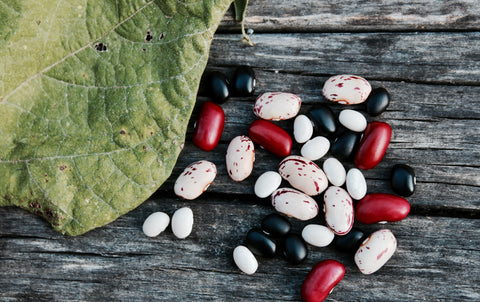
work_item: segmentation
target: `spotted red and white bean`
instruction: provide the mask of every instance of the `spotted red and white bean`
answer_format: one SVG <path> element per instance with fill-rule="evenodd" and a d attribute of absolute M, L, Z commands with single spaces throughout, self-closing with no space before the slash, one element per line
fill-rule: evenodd
<path fill-rule="evenodd" d="M 292 155 L 287 157 L 280 162 L 278 171 L 284 180 L 288 181 L 291 186 L 301 191 L 310 196 L 314 196 L 322 193 L 328 187 L 328 182 L 327 177 L 320 167 L 312 161 L 300 156 Z"/>
<path fill-rule="evenodd" d="M 300 109 L 302 101 L 298 96 L 292 93 L 284 92 L 267 92 L 260 95 L 256 100 L 253 109 L 254 114 L 261 119 L 274 121 L 285 120 L 293 118 L 297 115 Z"/>
<path fill-rule="evenodd" d="M 226 154 L 226 166 L 228 173 L 232 180 L 237 181 L 241 181 L 247 178 L 252 172 L 255 159 L 255 154 L 254 145 L 251 139 L 243 134 L 232 139 L 227 149 Z"/>
<path fill-rule="evenodd" d="M 208 188 L 215 178 L 217 173 L 216 165 L 209 161 L 204 160 L 200 160 L 193 163 L 186 167 L 184 171 L 179 175 L 175 183 L 174 187 L 174 191 L 176 195 L 185 199 L 192 200 L 199 196 Z"/>

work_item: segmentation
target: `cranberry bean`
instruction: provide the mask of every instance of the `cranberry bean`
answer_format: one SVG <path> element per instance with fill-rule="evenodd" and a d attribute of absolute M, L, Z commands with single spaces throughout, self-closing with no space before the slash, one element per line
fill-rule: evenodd
<path fill-rule="evenodd" d="M 357 152 L 355 156 L 354 162 L 357 167 L 365 170 L 373 168 L 380 163 L 387 149 L 390 142 L 391 136 L 392 131 L 390 125 L 384 122 L 375 121 L 368 124 L 361 141 Z"/>
<path fill-rule="evenodd" d="M 309 302 L 317 302 L 324 301 L 329 294 L 333 289 L 343 278 L 345 274 L 345 268 L 343 264 L 335 260 L 327 259 L 316 264 L 309 273 L 303 283 L 301 291 L 301 296 L 304 301 Z"/>
<path fill-rule="evenodd" d="M 355 210 L 356 218 L 360 223 L 369 224 L 386 221 L 390 222 L 399 221 L 405 218 L 408 214 L 410 210 L 410 205 L 408 201 L 401 197 L 385 193 L 370 193 L 360 200 L 357 205 Z"/>
<path fill-rule="evenodd" d="M 262 119 L 267 120 L 272 120 L 274 121 L 291 119 L 297 115 L 301 105 L 301 99 L 296 95 L 291 93 L 281 92 L 268 92 L 262 94 L 256 99 L 253 110 L 255 115 Z"/>
<path fill-rule="evenodd" d="M 280 162 L 278 171 L 282 178 L 289 182 L 291 186 L 301 191 L 310 196 L 318 195 L 326 189 L 328 185 L 327 177 L 320 167 L 319 167 L 312 161 L 300 156 L 294 155 L 290 155 Z"/>
<path fill-rule="evenodd" d="M 178 177 L 174 185 L 174 191 L 176 195 L 185 199 L 192 200 L 196 198 L 202 194 L 210 185 L 214 180 L 217 174 L 217 170 L 215 164 L 211 162 L 205 160 L 201 160 L 193 163 L 186 167 L 182 173 Z"/>
<path fill-rule="evenodd" d="M 256 143 L 262 146 L 267 150 L 280 157 L 284 157 L 288 156 L 291 152 L 292 146 L 292 139 L 288 133 L 285 130 L 269 121 L 261 120 L 255 120 L 250 126 L 248 132 L 248 136 Z"/>
<path fill-rule="evenodd" d="M 193 136 L 193 143 L 198 147 L 206 151 L 210 151 L 214 149 L 217 145 L 220 139 L 223 129 L 224 125 L 225 115 L 223 109 L 218 105 L 212 102 L 208 101 L 203 104 L 195 125 L 195 128 Z"/>
<path fill-rule="evenodd" d="M 372 274 L 381 268 L 393 255 L 397 246 L 397 242 L 395 237 L 391 231 L 387 229 L 381 229 L 371 234 L 361 245 L 355 254 L 354 259 L 357 266 L 363 274 Z"/>
<path fill-rule="evenodd" d="M 226 166 L 229 176 L 235 181 L 241 181 L 247 178 L 251 173 L 253 169 L 253 165 L 255 160 L 255 152 L 253 143 L 250 138 L 244 135 L 240 135 L 232 139 L 227 149 L 226 154 Z"/>
<path fill-rule="evenodd" d="M 313 218 L 317 215 L 319 210 L 318 205 L 314 199 L 307 195 L 301 192 L 294 189 L 288 188 L 281 188 L 273 192 L 271 199 L 273 207 L 279 212 L 291 217 L 301 220 L 308 220 Z"/>
<path fill-rule="evenodd" d="M 336 103 L 348 105 L 357 104 L 361 103 L 365 101 L 369 95 L 371 91 L 371 86 L 368 81 L 361 77 L 352 75 L 337 75 L 329 78 L 325 83 L 322 90 L 322 93 L 325 98 L 331 101 Z"/>
<path fill-rule="evenodd" d="M 351 229 L 353 225 L 354 219 L 354 211 L 352 199 L 346 191 L 342 188 L 334 186 L 330 186 L 325 192 L 324 195 L 325 217 L 327 225 L 335 234 L 340 235 L 344 235 L 348 233 Z"/>

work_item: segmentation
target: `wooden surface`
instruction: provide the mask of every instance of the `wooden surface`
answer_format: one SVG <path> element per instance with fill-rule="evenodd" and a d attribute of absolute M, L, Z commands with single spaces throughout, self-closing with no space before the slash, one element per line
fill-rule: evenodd
<path fill-rule="evenodd" d="M 321 248 L 309 247 L 309 259 L 298 265 L 291 265 L 281 258 L 259 259 L 259 270 L 252 276 L 243 275 L 235 266 L 231 255 L 234 247 L 242 243 L 249 229 L 258 226 L 264 216 L 274 211 L 267 200 L 262 200 L 253 195 L 253 183 L 262 172 L 276 169 L 279 159 L 258 148 L 254 172 L 247 180 L 236 184 L 226 175 L 224 159 L 226 147 L 234 136 L 247 133 L 248 126 L 255 118 L 252 112 L 253 98 L 233 98 L 223 105 L 226 115 L 226 125 L 219 145 L 213 152 L 203 152 L 190 143 L 194 115 L 186 143 L 172 176 L 153 197 L 133 211 L 107 226 L 77 237 L 66 237 L 55 232 L 39 218 L 16 208 L 0 208 L 0 301 L 28 300 L 33 301 L 74 300 L 106 301 L 110 300 L 227 301 L 300 301 L 300 286 L 314 263 L 330 258 L 341 261 L 346 267 L 346 275 L 327 299 L 333 301 L 469 301 L 480 301 L 480 137 L 479 133 L 480 107 L 480 4 L 475 0 L 436 1 L 396 0 L 374 1 L 280 1 L 252 0 L 247 11 L 247 27 L 255 30 L 251 37 L 257 46 L 249 47 L 239 42 L 240 35 L 230 13 L 225 17 L 213 42 L 207 70 L 221 70 L 230 75 L 237 65 L 251 65 L 257 73 L 258 88 L 256 93 L 279 90 L 297 93 L 303 100 L 302 112 L 307 112 L 313 104 L 327 102 L 321 96 L 322 83 L 331 75 L 346 73 L 364 76 L 376 87 L 386 87 L 392 95 L 391 106 L 377 120 L 387 121 L 393 127 L 393 137 L 385 158 L 376 168 L 365 172 L 369 192 L 392 192 L 389 183 L 390 168 L 396 163 L 405 163 L 414 167 L 417 175 L 417 191 L 408 199 L 413 207 L 410 215 L 403 221 L 386 225 L 356 225 L 369 233 L 383 227 L 391 229 L 398 240 L 398 248 L 392 259 L 374 275 L 361 275 L 350 255 L 338 252 L 332 247 Z M 216 164 L 219 172 L 215 181 L 205 194 L 195 201 L 184 201 L 173 195 L 173 182 L 186 165 L 198 159 L 208 159 Z M 144 219 L 155 210 L 170 213 L 183 206 L 191 207 L 196 217 L 192 236 L 182 240 L 176 239 L 170 230 L 153 239 L 143 235 L 141 228 Z M 307 223 L 292 220 L 296 233 Z M 291 132 L 292 121 L 278 123 Z M 298 154 L 299 146 L 295 144 L 293 153 Z M 200 95 L 198 105 L 207 99 Z M 338 112 L 343 107 L 335 106 L 333 111 Z M 320 217 L 311 222 L 323 223 Z M 354 166 L 346 161 L 346 168 Z"/>

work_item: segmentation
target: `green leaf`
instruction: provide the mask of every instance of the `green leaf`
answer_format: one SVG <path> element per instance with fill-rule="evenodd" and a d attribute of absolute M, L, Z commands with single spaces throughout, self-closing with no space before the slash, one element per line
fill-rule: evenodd
<path fill-rule="evenodd" d="M 253 43 L 248 35 L 245 30 L 245 20 L 246 12 L 248 4 L 248 0 L 234 0 L 235 19 L 237 22 L 241 22 L 241 30 L 243 37 L 243 41 L 247 43 L 249 45 L 254 47 L 254 43 Z"/>
<path fill-rule="evenodd" d="M 236 21 L 239 22 L 243 22 L 245 18 L 246 11 L 248 4 L 248 0 L 234 0 L 235 18 Z"/>
<path fill-rule="evenodd" d="M 40 0 L 1 0 L 0 5 L 0 142 L 0 206 L 18 206 L 45 217 L 57 231 L 72 235 L 77 235 L 106 224 L 136 207 L 149 197 L 170 175 L 184 141 L 187 124 L 193 108 L 200 79 L 207 62 L 209 49 L 214 32 L 232 0 L 164 0 L 152 1 L 130 0 L 62 1 Z"/>

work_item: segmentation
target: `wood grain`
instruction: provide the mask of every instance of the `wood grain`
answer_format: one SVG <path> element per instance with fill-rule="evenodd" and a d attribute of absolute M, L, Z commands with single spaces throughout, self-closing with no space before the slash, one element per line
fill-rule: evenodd
<path fill-rule="evenodd" d="M 291 265 L 279 256 L 272 259 L 260 259 L 259 271 L 253 276 L 242 275 L 233 264 L 231 254 L 235 246 L 242 243 L 248 230 L 259 225 L 263 217 L 274 210 L 270 207 L 235 198 L 223 198 L 210 195 L 198 201 L 185 202 L 173 197 L 150 200 L 128 215 L 122 217 L 110 225 L 76 238 L 59 236 L 38 219 L 25 224 L 32 217 L 21 210 L 0 209 L 2 215 L 9 210 L 9 222 L 1 221 L 2 265 L 0 287 L 9 291 L 0 293 L 0 297 L 31 298 L 42 300 L 91 300 L 97 297 L 126 300 L 212 300 L 281 301 L 298 300 L 300 287 L 310 268 L 319 261 L 330 258 L 336 259 L 346 264 L 347 274 L 331 295 L 333 300 L 390 300 L 393 291 L 395 300 L 450 300 L 452 293 L 460 300 L 478 300 L 480 296 L 478 289 L 479 275 L 471 272 L 480 259 L 480 224 L 478 219 L 469 219 L 420 216 L 411 215 L 404 221 L 387 225 L 360 226 L 368 232 L 387 227 L 395 234 L 399 242 L 397 251 L 391 260 L 379 271 L 372 275 L 362 275 L 355 266 L 351 255 L 336 251 L 333 247 L 319 248 L 309 247 L 309 256 L 305 262 L 298 265 Z M 156 238 L 146 238 L 141 231 L 142 220 L 153 211 L 164 211 L 170 214 L 182 205 L 191 207 L 195 216 L 195 226 L 192 235 L 184 240 L 176 240 L 169 229 Z M 293 221 L 293 232 L 300 232 L 305 223 Z M 314 222 L 323 223 L 318 217 Z"/>
<path fill-rule="evenodd" d="M 317 1 L 301 0 L 297 1 L 281 0 L 276 1 L 260 0 L 250 1 L 247 9 L 246 26 L 260 32 L 303 32 L 334 31 L 338 32 L 347 31 L 425 31 L 466 30 L 478 30 L 480 9 L 476 0 L 437 1 L 433 0 L 419 1 L 387 0 L 374 2 L 349 0 L 339 1 Z M 231 31 L 239 27 L 233 20 L 233 12 L 226 16 L 219 29 Z"/>
<path fill-rule="evenodd" d="M 252 0 L 248 8 L 246 26 L 255 30 L 251 37 L 257 46 L 249 47 L 240 42 L 239 25 L 233 22 L 231 12 L 226 15 L 213 42 L 207 71 L 218 70 L 231 77 L 237 65 L 251 65 L 257 73 L 258 86 L 253 97 L 233 97 L 222 105 L 226 115 L 226 123 L 219 146 L 210 152 L 201 151 L 190 142 L 199 106 L 208 99 L 206 90 L 200 89 L 196 110 L 191 118 L 186 143 L 171 177 L 151 198 L 135 210 L 106 226 L 77 237 L 69 237 L 56 233 L 40 218 L 16 208 L 0 208 L 0 301 L 157 301 L 299 301 L 301 283 L 314 264 L 329 257 L 345 263 L 347 274 L 327 299 L 335 301 L 480 301 L 480 139 L 478 134 L 480 115 L 480 46 L 479 23 L 480 7 L 475 0 L 438 1 L 395 0 L 373 1 L 278 1 Z M 366 119 L 387 121 L 393 128 L 393 138 L 384 159 L 376 168 L 365 172 L 369 192 L 392 192 L 389 182 L 391 167 L 396 163 L 405 163 L 414 167 L 417 177 L 417 191 L 408 199 L 412 206 L 411 214 L 403 221 L 385 225 L 355 225 L 369 233 L 381 228 L 390 228 L 398 239 L 398 249 L 391 260 L 381 270 L 370 276 L 361 275 L 350 255 L 338 252 L 333 246 L 322 248 L 309 247 L 309 258 L 300 265 L 291 265 L 279 256 L 273 259 L 260 259 L 259 271 L 251 277 L 243 274 L 235 267 L 231 255 L 234 247 L 242 243 L 248 230 L 259 225 L 262 218 L 273 211 L 268 199 L 259 199 L 253 193 L 254 182 L 261 173 L 276 169 L 280 159 L 257 147 L 254 173 L 242 183 L 233 182 L 226 174 L 224 158 L 227 145 L 234 136 L 247 133 L 249 124 L 256 119 L 251 110 L 256 96 L 266 91 L 286 91 L 298 94 L 304 100 L 300 113 L 306 113 L 318 103 L 329 104 L 321 95 L 322 85 L 328 77 L 341 73 L 357 74 L 367 78 L 374 87 L 385 87 L 392 96 L 391 105 L 380 117 Z M 198 159 L 212 160 L 218 167 L 217 179 L 201 197 L 193 201 L 186 201 L 174 196 L 172 188 L 176 178 L 187 165 Z M 154 211 L 164 211 L 170 215 L 181 206 L 191 206 L 195 216 L 194 232 L 187 239 L 177 240 L 169 229 L 156 238 L 147 238 L 141 230 L 144 219 Z M 306 223 L 292 220 L 294 232 L 300 232 Z M 292 133 L 292 120 L 277 123 Z M 333 111 L 337 114 L 345 107 L 332 104 Z M 321 215 L 309 222 L 324 223 Z M 295 143 L 293 153 L 298 154 L 301 146 Z M 345 161 L 346 168 L 353 167 L 353 163 Z M 362 111 L 362 105 L 350 107 Z"/>

